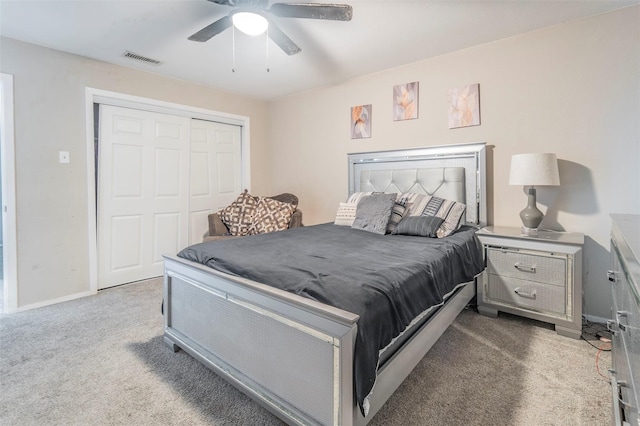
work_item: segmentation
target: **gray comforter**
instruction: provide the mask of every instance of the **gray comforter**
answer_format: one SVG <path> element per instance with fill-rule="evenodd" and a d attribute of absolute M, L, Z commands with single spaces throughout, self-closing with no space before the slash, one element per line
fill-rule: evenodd
<path fill-rule="evenodd" d="M 452 291 L 458 284 L 470 281 L 483 270 L 482 252 L 473 227 L 464 227 L 451 236 L 441 239 L 394 235 L 382 235 L 331 224 L 323 224 L 279 232 L 193 245 L 183 250 L 177 256 L 208 266 L 217 270 L 273 286 L 359 315 L 355 352 L 354 379 L 357 402 L 364 414 L 365 400 L 374 387 L 380 351 L 405 330 L 414 318 L 435 305 L 441 304 L 445 295 Z"/>

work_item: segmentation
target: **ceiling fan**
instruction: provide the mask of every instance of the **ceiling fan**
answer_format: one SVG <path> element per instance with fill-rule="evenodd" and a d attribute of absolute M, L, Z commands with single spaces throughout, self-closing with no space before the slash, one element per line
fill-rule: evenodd
<path fill-rule="evenodd" d="M 267 15 L 286 18 L 296 18 L 345 21 L 350 21 L 352 17 L 352 6 L 344 4 L 302 3 L 275 3 L 268 7 L 268 0 L 207 0 L 222 5 L 236 7 L 228 15 L 214 22 L 187 38 L 193 41 L 205 42 L 233 25 L 240 30 L 251 35 L 257 35 L 268 31 L 268 35 L 287 55 L 293 55 L 300 52 L 301 48 L 294 43 Z M 249 28 L 245 31 L 241 21 L 246 18 L 251 19 L 258 22 L 259 26 L 257 29 Z"/>

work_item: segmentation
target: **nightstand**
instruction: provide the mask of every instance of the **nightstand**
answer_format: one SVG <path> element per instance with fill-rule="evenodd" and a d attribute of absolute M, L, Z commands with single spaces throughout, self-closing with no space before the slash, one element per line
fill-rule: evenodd
<path fill-rule="evenodd" d="M 483 246 L 487 268 L 478 285 L 478 309 L 481 314 L 495 317 L 499 311 L 505 312 L 554 324 L 557 334 L 579 339 L 582 332 L 582 247 L 584 243 L 584 235 L 579 233 L 539 231 L 537 235 L 523 235 L 520 228 L 488 226 L 478 231 L 477 235 Z"/>

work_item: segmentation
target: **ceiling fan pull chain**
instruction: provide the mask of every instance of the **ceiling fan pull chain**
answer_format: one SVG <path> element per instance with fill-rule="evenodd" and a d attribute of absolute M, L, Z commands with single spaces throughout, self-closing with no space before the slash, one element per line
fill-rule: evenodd
<path fill-rule="evenodd" d="M 266 49 L 266 72 L 270 72 L 269 63 L 269 42 L 268 29 L 266 32 L 265 30 Z"/>
<path fill-rule="evenodd" d="M 232 72 L 235 73 L 235 26 L 232 26 Z"/>

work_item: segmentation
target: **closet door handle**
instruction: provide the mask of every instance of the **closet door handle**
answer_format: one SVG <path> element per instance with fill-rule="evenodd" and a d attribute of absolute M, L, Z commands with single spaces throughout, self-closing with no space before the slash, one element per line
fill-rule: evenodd
<path fill-rule="evenodd" d="M 536 271 L 536 265 L 524 265 L 519 262 L 518 262 L 514 264 L 514 266 L 515 268 L 523 272 L 535 273 Z"/>
<path fill-rule="evenodd" d="M 535 300 L 536 298 L 536 294 L 535 289 L 532 293 L 528 293 L 522 292 L 520 288 L 516 288 L 514 291 L 517 295 L 522 297 Z"/>

